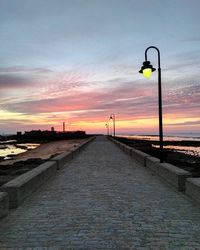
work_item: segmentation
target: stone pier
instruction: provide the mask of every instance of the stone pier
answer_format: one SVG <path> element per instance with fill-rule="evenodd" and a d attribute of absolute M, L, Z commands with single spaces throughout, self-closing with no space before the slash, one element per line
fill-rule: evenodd
<path fill-rule="evenodd" d="M 200 249 L 200 209 L 185 195 L 175 190 L 160 178 L 131 158 L 118 148 L 115 144 L 104 137 L 99 136 L 93 141 L 81 152 L 61 169 L 58 173 L 29 197 L 16 209 L 12 210 L 8 216 L 0 220 L 0 249 L 87 249 L 158 249 Z"/>

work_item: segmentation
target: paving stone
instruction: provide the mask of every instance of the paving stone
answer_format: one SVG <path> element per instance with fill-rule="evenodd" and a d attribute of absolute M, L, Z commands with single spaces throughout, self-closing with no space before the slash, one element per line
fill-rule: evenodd
<path fill-rule="evenodd" d="M 164 182 L 131 158 L 104 137 L 98 137 L 89 144 L 84 150 L 69 163 L 52 179 L 45 184 L 18 208 L 10 212 L 9 216 L 0 220 L 0 249 L 48 249 L 52 250 L 69 249 L 146 249 L 200 249 L 200 210 L 184 195 L 172 189 Z"/>

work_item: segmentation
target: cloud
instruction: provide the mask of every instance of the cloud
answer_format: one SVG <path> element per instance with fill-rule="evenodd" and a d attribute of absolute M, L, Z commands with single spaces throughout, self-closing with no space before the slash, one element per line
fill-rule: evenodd
<path fill-rule="evenodd" d="M 178 123 L 176 123 L 170 124 L 172 123 L 168 124 L 166 124 L 164 125 L 171 126 L 181 126 L 196 125 L 200 125 L 200 120 L 196 120 L 198 121 L 190 121 Z"/>
<path fill-rule="evenodd" d="M 27 99 L 34 101 L 40 99 L 49 99 L 59 97 L 61 97 L 68 94 L 67 93 L 71 94 L 73 90 L 86 87 L 90 84 L 87 81 L 87 74 L 83 74 L 76 70 L 64 70 L 60 72 L 58 71 L 53 71 L 46 68 L 29 68 L 18 66 L 14 67 L 0 68 L 0 89 L 6 90 L 0 94 L 7 96 L 11 95 L 13 99 L 17 96 L 21 98 L 21 102 Z M 20 89 L 20 92 L 16 90 Z"/>
<path fill-rule="evenodd" d="M 176 88 L 169 90 L 165 93 L 165 101 L 168 105 L 173 104 L 181 105 L 190 104 L 195 104 L 199 105 L 200 91 L 200 85 L 190 85 L 192 86 L 188 86 Z"/>
<path fill-rule="evenodd" d="M 192 36 L 184 39 L 181 41 L 188 42 L 200 42 L 200 36 L 196 35 L 198 36 Z"/>
<path fill-rule="evenodd" d="M 0 85 L 1 89 L 14 89 L 31 87 L 32 85 L 35 86 L 38 82 L 40 80 L 47 76 L 49 74 L 54 72 L 46 68 L 29 68 L 20 66 L 16 66 L 14 67 L 8 67 L 0 68 Z"/>
<path fill-rule="evenodd" d="M 55 90 L 58 91 L 63 89 L 63 95 L 58 97 L 54 97 L 48 94 L 50 90 L 46 91 L 46 96 L 43 95 L 39 100 L 24 101 L 20 102 L 19 101 L 11 103 L 4 104 L 3 108 L 10 111 L 15 112 L 30 113 L 32 114 L 54 112 L 69 112 L 84 111 L 80 116 L 87 116 L 94 109 L 96 113 L 99 112 L 109 112 L 113 111 L 127 114 L 131 113 L 140 115 L 141 109 L 144 115 L 148 106 L 149 115 L 151 115 L 150 109 L 153 110 L 157 104 L 157 99 L 153 97 L 155 94 L 155 90 L 149 84 L 147 85 L 142 84 L 138 86 L 132 82 L 128 82 L 119 84 L 119 82 L 114 85 L 115 80 L 109 81 L 106 88 L 101 88 L 93 90 L 81 91 L 83 90 L 69 91 L 66 96 L 66 85 L 61 85 Z"/>
<path fill-rule="evenodd" d="M 51 120 L 58 120 L 64 117 L 69 120 L 78 122 L 83 121 L 93 122 L 100 121 L 107 119 L 110 113 L 115 113 L 119 119 L 130 120 L 158 118 L 158 104 L 157 85 L 152 81 L 145 81 L 141 80 L 137 81 L 133 81 L 128 78 L 115 78 L 104 81 L 87 81 L 87 77 L 75 71 L 64 71 L 52 76 L 52 79 L 47 79 L 46 83 L 41 82 L 41 89 L 38 88 L 37 95 L 31 97 L 25 96 L 20 100 L 19 98 L 12 101 L 12 98 L 2 104 L 2 109 L 12 112 L 42 117 Z M 197 84 L 178 88 L 175 86 L 167 88 L 163 92 L 163 113 L 164 117 L 170 116 L 183 117 L 199 117 L 199 113 L 200 85 Z"/>
<path fill-rule="evenodd" d="M 11 67 L 8 67 L 0 68 L 0 73 L 29 73 L 40 74 L 49 73 L 53 72 L 53 71 L 47 68 L 30 68 L 22 66 L 15 66 Z"/>
<path fill-rule="evenodd" d="M 195 78 L 198 73 L 197 69 L 200 63 L 200 59 L 199 56 L 200 50 L 193 50 L 191 51 L 182 53 L 178 53 L 174 54 L 172 58 L 170 60 L 170 66 L 163 68 L 163 71 L 172 71 L 173 73 L 180 73 L 183 79 L 184 79 L 185 76 L 193 74 L 193 79 L 195 79 Z M 175 75 L 170 76 L 172 77 Z M 196 75 L 195 73 L 196 71 Z M 188 71 L 185 71 L 186 70 Z"/>
<path fill-rule="evenodd" d="M 27 83 L 30 83 L 31 80 L 30 79 L 26 77 L 13 75 L 7 74 L 0 74 L 0 88 L 2 89 L 19 88 L 23 88 L 27 86 Z"/>

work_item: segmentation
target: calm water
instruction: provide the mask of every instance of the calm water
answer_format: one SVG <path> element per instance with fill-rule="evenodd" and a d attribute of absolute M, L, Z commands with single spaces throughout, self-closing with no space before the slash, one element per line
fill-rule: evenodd
<path fill-rule="evenodd" d="M 12 159 L 12 155 L 14 156 L 19 154 L 22 153 L 26 152 L 28 150 L 36 148 L 41 144 L 33 143 L 26 143 L 20 144 L 15 141 L 11 140 L 13 141 L 0 141 L 0 157 L 3 157 L 4 159 L 5 160 Z M 16 144 L 13 144 L 14 143 Z"/>
<path fill-rule="evenodd" d="M 167 149 L 172 149 L 178 151 L 176 152 L 186 153 L 184 154 L 194 155 L 200 157 L 200 147 L 188 146 L 178 146 L 168 145 L 163 147 Z M 200 141 L 200 137 L 190 137 L 172 136 L 164 136 L 164 141 Z M 158 136 L 140 135 L 119 135 L 117 136 L 124 137 L 130 139 L 137 139 L 153 141 L 158 141 L 159 139 L 159 137 Z M 155 147 L 159 147 L 158 145 L 154 145 L 154 144 L 151 146 Z"/>

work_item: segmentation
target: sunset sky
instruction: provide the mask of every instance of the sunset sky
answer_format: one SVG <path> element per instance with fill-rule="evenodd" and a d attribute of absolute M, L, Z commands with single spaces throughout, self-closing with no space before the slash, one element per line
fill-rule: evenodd
<path fill-rule="evenodd" d="M 116 113 L 116 134 L 158 134 L 158 115 L 157 70 L 153 73 L 151 79 L 146 79 L 138 72 L 144 60 L 144 52 L 147 47 L 153 45 L 160 49 L 161 55 L 164 134 L 191 133 L 200 133 L 200 27 L 200 0 L 193 0 L 93 0 L 0 0 L 0 134 L 35 129 L 50 129 L 53 125 L 56 130 L 62 130 L 62 122 L 66 122 L 66 129 L 71 130 L 83 129 L 88 133 L 106 133 L 105 125 L 111 113 Z M 148 58 L 157 69 L 157 52 L 149 49 Z"/>

